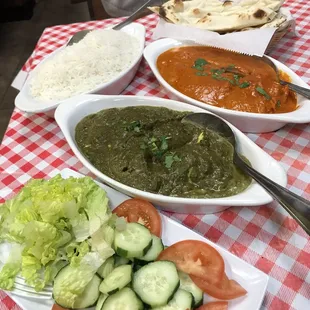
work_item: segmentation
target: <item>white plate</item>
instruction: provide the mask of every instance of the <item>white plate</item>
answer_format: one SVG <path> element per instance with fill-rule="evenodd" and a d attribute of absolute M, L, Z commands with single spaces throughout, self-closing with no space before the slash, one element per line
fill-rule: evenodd
<path fill-rule="evenodd" d="M 156 62 L 159 55 L 171 48 L 186 45 L 195 45 L 190 43 L 186 43 L 173 39 L 166 38 L 156 41 L 148 45 L 144 50 L 144 56 L 155 76 L 161 85 L 171 94 L 183 101 L 210 111 L 226 119 L 242 131 L 247 132 L 258 133 L 274 131 L 282 127 L 288 123 L 306 123 L 310 122 L 310 100 L 298 95 L 297 100 L 299 107 L 298 109 L 292 112 L 279 114 L 262 114 L 237 111 L 221 108 L 207 104 L 189 97 L 178 91 L 165 81 L 159 72 L 157 68 Z M 310 88 L 301 78 L 286 66 L 273 58 L 269 57 L 275 64 L 277 68 L 286 73 L 292 78 L 292 83 L 306 88 Z"/>
<path fill-rule="evenodd" d="M 163 226 L 163 232 L 162 237 L 164 245 L 170 245 L 182 240 L 188 239 L 201 240 L 211 245 L 218 250 L 224 259 L 226 271 L 229 277 L 235 280 L 245 288 L 248 292 L 247 296 L 229 302 L 229 309 L 232 310 L 255 310 L 260 308 L 267 286 L 269 277 L 261 271 L 250 265 L 241 259 L 189 229 L 169 218 L 161 214 Z M 13 300 L 25 310 L 32 310 L 36 309 L 43 310 L 51 310 L 52 302 L 51 300 L 43 302 L 33 299 L 24 298 L 11 294 L 10 295 Z M 105 185 L 98 183 L 107 193 L 110 201 L 110 207 L 113 209 L 129 197 Z M 80 177 L 84 176 L 70 169 L 65 169 L 61 171 L 62 178 L 67 178 L 71 176 L 76 177 Z M 207 295 L 205 301 L 208 301 Z"/>
<path fill-rule="evenodd" d="M 70 100 L 60 105 L 57 109 L 55 115 L 56 120 L 72 150 L 85 167 L 106 183 L 116 189 L 130 196 L 137 196 L 145 199 L 151 201 L 165 210 L 183 213 L 212 213 L 221 211 L 231 206 L 255 206 L 265 204 L 272 201 L 271 196 L 260 186 L 254 182 L 244 191 L 237 195 L 223 198 L 209 199 L 199 199 L 172 197 L 155 194 L 142 191 L 123 184 L 112 179 L 96 169 L 80 151 L 75 142 L 75 128 L 81 119 L 90 114 L 96 113 L 101 110 L 117 107 L 137 106 L 142 105 L 164 107 L 181 111 L 208 112 L 197 107 L 180 102 L 152 97 L 126 96 L 113 96 L 85 95 L 78 98 Z M 279 163 L 266 153 L 247 137 L 234 127 L 230 125 L 234 131 L 239 142 L 240 147 L 239 151 L 249 159 L 255 169 L 279 184 L 286 187 L 287 181 L 286 173 Z"/>
<path fill-rule="evenodd" d="M 145 43 L 145 28 L 143 25 L 136 23 L 132 23 L 119 30 L 136 37 L 139 41 L 140 47 L 139 54 L 129 68 L 119 73 L 120 74 L 110 81 L 102 84 L 87 93 L 93 93 L 111 95 L 116 95 L 122 92 L 129 84 L 134 77 L 138 69 L 142 56 Z M 43 59 L 29 75 L 19 94 L 17 96 L 15 100 L 15 106 L 22 111 L 30 113 L 39 113 L 43 112 L 48 114 L 49 116 L 53 117 L 55 109 L 59 104 L 67 99 L 62 100 L 46 101 L 40 100 L 32 96 L 30 90 L 31 81 L 42 64 L 51 59 L 59 52 L 67 46 L 64 45 Z"/>

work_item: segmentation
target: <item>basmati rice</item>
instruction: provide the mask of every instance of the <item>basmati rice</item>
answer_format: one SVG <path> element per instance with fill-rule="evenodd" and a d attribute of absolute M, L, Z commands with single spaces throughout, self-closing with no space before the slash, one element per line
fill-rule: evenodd
<path fill-rule="evenodd" d="M 32 80 L 30 87 L 30 91 L 33 97 L 44 101 L 57 100 L 61 100 L 83 93 L 91 91 L 103 83 L 110 81 L 128 68 L 138 56 L 140 51 L 140 45 L 138 40 L 134 37 L 122 31 L 108 30 L 96 30 L 89 33 L 79 42 L 62 50 L 51 59 L 45 62 L 38 70 Z"/>

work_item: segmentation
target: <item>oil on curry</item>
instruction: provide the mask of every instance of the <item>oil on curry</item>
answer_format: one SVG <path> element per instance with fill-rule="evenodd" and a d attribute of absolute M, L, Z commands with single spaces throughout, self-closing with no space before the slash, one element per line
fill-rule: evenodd
<path fill-rule="evenodd" d="M 180 92 L 187 96 L 200 101 L 217 107 L 246 112 L 259 113 L 285 113 L 293 111 L 297 108 L 297 102 L 296 95 L 285 86 L 281 85 L 275 72 L 270 66 L 261 60 L 250 56 L 243 55 L 228 51 L 210 47 L 198 46 L 185 46 L 183 47 L 173 48 L 161 54 L 157 60 L 157 66 L 160 73 L 165 80 L 173 87 Z M 289 76 L 281 74 L 282 79 L 289 81 Z"/>

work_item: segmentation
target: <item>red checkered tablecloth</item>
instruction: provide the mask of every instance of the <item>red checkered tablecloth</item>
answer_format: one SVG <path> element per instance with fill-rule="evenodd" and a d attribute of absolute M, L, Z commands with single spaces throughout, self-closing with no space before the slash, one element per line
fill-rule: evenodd
<path fill-rule="evenodd" d="M 168 215 L 220 245 L 266 273 L 270 276 L 267 292 L 261 308 L 278 310 L 293 309 L 303 310 L 310 309 L 310 239 L 291 217 L 276 203 L 271 204 L 257 207 L 235 207 L 217 214 L 201 216 L 168 213 Z M 28 116 L 16 110 L 13 114 L 0 149 L 0 200 L 16 191 L 31 178 L 47 177 L 64 168 L 69 167 L 85 174 L 89 173 L 73 154 L 54 120 L 42 115 Z M 251 139 L 282 164 L 288 175 L 288 189 L 310 200 L 310 124 L 304 125 L 289 125 L 274 133 L 248 135 Z M 290 9 L 296 20 L 300 36 L 296 37 L 290 32 L 283 38 L 271 55 L 290 67 L 308 83 L 310 82 L 310 5 L 308 0 L 289 0 L 285 3 Z M 118 19 L 57 26 L 45 29 L 33 53 L 23 68 L 24 71 L 32 70 L 45 56 L 64 44 L 77 30 L 98 28 L 119 22 Z M 164 97 L 166 96 L 144 61 L 135 78 L 123 93 Z M 155 14 L 139 20 L 147 28 L 147 42 L 151 42 L 151 33 L 157 21 Z M 20 309 L 5 293 L 0 291 L 0 310 Z"/>

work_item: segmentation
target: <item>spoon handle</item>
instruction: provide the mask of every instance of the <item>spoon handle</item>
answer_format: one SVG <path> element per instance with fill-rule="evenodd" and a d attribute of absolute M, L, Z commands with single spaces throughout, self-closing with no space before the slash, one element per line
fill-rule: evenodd
<path fill-rule="evenodd" d="M 293 84 L 292 83 L 281 80 L 280 79 L 280 84 L 284 85 L 288 85 L 289 89 L 292 90 L 297 93 L 308 99 L 310 99 L 310 89 Z"/>
<path fill-rule="evenodd" d="M 238 154 L 234 157 L 235 164 L 241 169 L 245 171 L 248 174 L 268 192 L 272 196 L 281 204 L 284 208 L 299 224 L 306 232 L 310 236 L 310 201 L 307 200 L 297 195 L 276 183 L 271 180 L 252 168 L 247 163 L 242 160 Z"/>
<path fill-rule="evenodd" d="M 148 5 L 149 7 L 150 2 L 154 1 L 152 0 L 150 0 L 148 1 L 135 11 L 135 12 L 122 22 L 118 24 L 111 28 L 114 30 L 119 30 L 125 26 L 136 20 L 138 17 L 139 19 L 139 15 L 143 9 L 145 9 Z"/>

